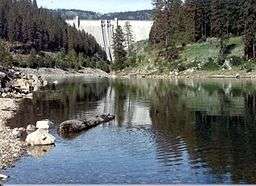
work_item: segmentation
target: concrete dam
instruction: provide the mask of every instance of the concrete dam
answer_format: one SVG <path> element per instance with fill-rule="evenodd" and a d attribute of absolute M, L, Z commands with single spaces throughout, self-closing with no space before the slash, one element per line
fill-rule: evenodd
<path fill-rule="evenodd" d="M 112 47 L 113 41 L 113 35 L 115 28 L 116 30 L 117 25 L 120 25 L 123 29 L 124 30 L 125 23 L 127 22 L 131 25 L 131 29 L 133 34 L 134 40 L 136 42 L 148 39 L 151 28 L 153 24 L 153 21 L 129 20 L 116 20 L 118 19 L 112 20 L 81 20 L 77 17 L 71 20 L 66 20 L 67 23 L 72 26 L 74 25 L 78 30 L 83 30 L 90 34 L 94 36 L 96 40 L 105 51 L 107 55 L 108 60 L 112 61 L 113 59 L 113 51 Z"/>

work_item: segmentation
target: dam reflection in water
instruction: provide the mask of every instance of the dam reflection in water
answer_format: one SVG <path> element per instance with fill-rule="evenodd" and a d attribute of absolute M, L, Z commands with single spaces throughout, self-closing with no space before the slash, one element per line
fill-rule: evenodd
<path fill-rule="evenodd" d="M 9 183 L 129 183 L 256 183 L 256 129 L 255 125 L 256 97 L 255 84 L 249 81 L 225 81 L 221 83 L 213 81 L 208 82 L 148 80 L 114 80 L 110 81 L 105 79 L 87 80 L 82 79 L 64 83 L 56 86 L 49 86 L 34 94 L 33 100 L 24 100 L 23 107 L 9 123 L 10 127 L 25 126 L 35 122 L 40 119 L 48 118 L 56 123 L 51 132 L 58 138 L 56 147 L 40 151 L 40 149 L 30 149 L 29 155 L 21 159 L 14 168 L 10 168 L 5 172 L 11 176 Z M 116 115 L 116 121 L 80 134 L 71 139 L 62 139 L 57 133 L 58 124 L 65 120 L 72 119 L 82 119 L 88 116 L 103 113 L 112 113 Z M 51 173 L 54 170 L 58 170 L 55 174 Z"/>

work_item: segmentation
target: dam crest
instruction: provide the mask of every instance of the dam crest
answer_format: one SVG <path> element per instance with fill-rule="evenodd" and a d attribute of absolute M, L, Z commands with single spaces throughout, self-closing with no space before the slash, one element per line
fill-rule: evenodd
<path fill-rule="evenodd" d="M 124 26 L 128 21 L 131 26 L 131 28 L 134 40 L 136 42 L 148 39 L 151 28 L 153 24 L 153 21 L 137 20 L 120 20 L 116 19 L 112 20 L 80 20 L 78 16 L 71 20 L 66 20 L 66 21 L 69 25 L 74 26 L 79 30 L 83 30 L 88 33 L 94 36 L 96 40 L 104 50 L 106 53 L 109 61 L 113 61 L 113 47 L 112 49 L 113 41 L 113 37 L 114 31 L 119 24 L 122 28 L 124 31 Z"/>

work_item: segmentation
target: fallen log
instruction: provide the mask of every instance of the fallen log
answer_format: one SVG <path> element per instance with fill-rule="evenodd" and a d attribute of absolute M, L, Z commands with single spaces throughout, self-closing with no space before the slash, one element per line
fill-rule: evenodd
<path fill-rule="evenodd" d="M 70 136 L 70 135 L 78 133 L 89 129 L 97 126 L 103 123 L 106 123 L 111 121 L 115 119 L 115 116 L 113 115 L 107 114 L 109 115 L 102 115 L 94 117 L 88 119 L 83 121 L 77 120 L 69 120 L 64 122 L 60 124 L 59 131 L 60 135 L 64 137 Z"/>

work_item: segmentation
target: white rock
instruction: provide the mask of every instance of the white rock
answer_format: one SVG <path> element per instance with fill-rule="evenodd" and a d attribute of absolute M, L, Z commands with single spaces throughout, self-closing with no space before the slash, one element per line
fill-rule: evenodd
<path fill-rule="evenodd" d="M 50 134 L 49 134 L 48 130 L 40 129 L 39 129 L 34 132 L 28 135 L 26 139 L 26 142 L 28 145 L 35 146 L 52 145 L 55 144 L 55 137 Z"/>
<path fill-rule="evenodd" d="M 56 81 L 53 82 L 53 84 L 57 85 L 58 83 L 57 79 Z"/>
<path fill-rule="evenodd" d="M 28 125 L 26 129 L 26 131 L 30 132 L 34 132 L 36 130 L 36 126 L 32 125 Z"/>
<path fill-rule="evenodd" d="M 50 120 L 43 120 L 41 121 L 37 121 L 36 126 L 37 129 L 49 129 L 51 122 Z"/>
<path fill-rule="evenodd" d="M 3 181 L 7 179 L 8 177 L 8 176 L 1 174 L 0 175 L 0 180 Z"/>
<path fill-rule="evenodd" d="M 42 85 L 43 83 L 43 86 L 45 86 L 49 83 L 46 81 L 47 80 L 43 81 Z"/>
<path fill-rule="evenodd" d="M 12 135 L 16 137 L 16 138 L 20 137 L 20 132 L 18 128 L 14 128 L 12 131 Z"/>
<path fill-rule="evenodd" d="M 2 97 L 4 98 L 8 96 L 7 95 L 6 93 L 2 93 Z"/>
<path fill-rule="evenodd" d="M 16 138 L 20 138 L 26 135 L 26 130 L 23 128 L 14 128 L 12 131 L 12 135 Z"/>

